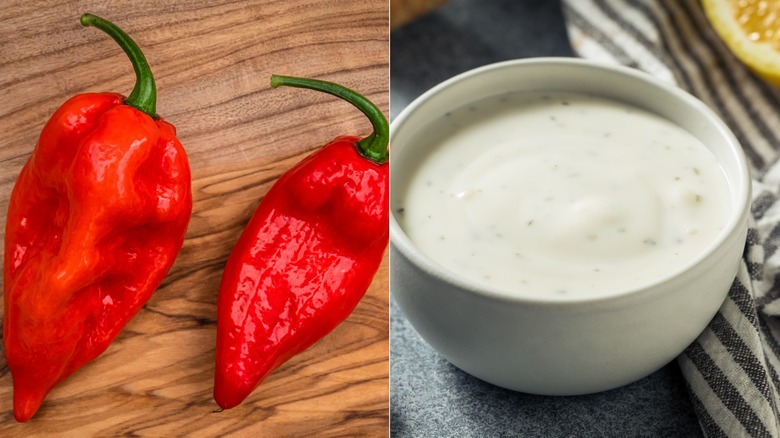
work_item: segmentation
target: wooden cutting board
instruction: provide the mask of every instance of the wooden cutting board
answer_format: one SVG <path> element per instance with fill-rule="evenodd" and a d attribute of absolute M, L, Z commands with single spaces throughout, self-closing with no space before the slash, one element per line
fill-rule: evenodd
<path fill-rule="evenodd" d="M 134 82 L 131 65 L 116 43 L 99 30 L 80 26 L 78 17 L 87 11 L 111 20 L 127 31 L 144 50 L 158 83 L 158 113 L 176 126 L 189 157 L 193 175 L 194 211 L 182 252 L 160 288 L 103 355 L 54 388 L 38 413 L 29 423 L 19 424 L 12 417 L 12 380 L 4 361 L 0 358 L 0 436 L 70 435 L 221 436 L 387 436 L 388 430 L 388 271 L 386 258 L 368 293 L 349 319 L 324 339 L 277 370 L 240 407 L 220 412 L 212 398 L 217 292 L 224 261 L 257 204 L 280 175 L 319 146 L 342 134 L 366 135 L 371 127 L 360 112 L 336 98 L 312 91 L 268 86 L 271 73 L 319 78 L 344 84 L 366 95 L 388 114 L 388 1 L 382 0 L 186 1 L 109 2 L 96 0 L 74 2 L 9 0 L 0 9 L 0 212 L 4 227 L 10 191 L 46 120 L 71 95 L 91 91 L 113 91 L 128 95 Z"/>

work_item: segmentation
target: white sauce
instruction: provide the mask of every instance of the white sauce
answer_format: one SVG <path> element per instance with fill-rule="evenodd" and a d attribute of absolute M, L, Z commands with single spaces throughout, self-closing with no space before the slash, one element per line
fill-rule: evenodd
<path fill-rule="evenodd" d="M 517 93 L 481 101 L 453 112 L 432 124 L 415 140 L 429 148 L 405 190 L 393 194 L 397 220 L 413 243 L 426 255 L 458 275 L 502 291 L 536 295 L 601 296 L 637 288 L 673 274 L 704 253 L 722 231 L 730 208 L 730 190 L 724 173 L 712 153 L 690 133 L 653 114 L 612 101 L 581 95 L 549 93 Z"/>

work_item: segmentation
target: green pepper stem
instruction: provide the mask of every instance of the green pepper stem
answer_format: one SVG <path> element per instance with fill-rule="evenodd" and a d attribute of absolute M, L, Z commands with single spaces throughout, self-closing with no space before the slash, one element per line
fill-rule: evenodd
<path fill-rule="evenodd" d="M 388 161 L 389 153 L 388 149 L 389 137 L 389 130 L 388 123 L 384 115 L 372 102 L 362 95 L 343 86 L 333 83 L 319 80 L 286 76 L 271 75 L 271 85 L 274 89 L 279 86 L 289 86 L 293 87 L 311 89 L 327 93 L 345 100 L 350 103 L 364 113 L 373 126 L 373 133 L 355 143 L 356 147 L 362 156 L 378 164 L 382 164 Z"/>
<path fill-rule="evenodd" d="M 130 59 L 136 76 L 136 83 L 130 95 L 126 98 L 125 103 L 157 119 L 156 108 L 156 87 L 153 75 L 145 57 L 136 43 L 124 31 L 114 24 L 100 17 L 87 13 L 81 16 L 80 23 L 84 26 L 96 27 L 107 34 L 117 42 Z"/>

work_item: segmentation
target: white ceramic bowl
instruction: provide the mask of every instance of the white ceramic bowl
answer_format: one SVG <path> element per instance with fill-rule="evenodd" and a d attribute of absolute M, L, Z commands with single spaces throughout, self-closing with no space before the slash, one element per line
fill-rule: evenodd
<path fill-rule="evenodd" d="M 482 98 L 513 91 L 536 90 L 568 91 L 607 97 L 657 113 L 690 132 L 708 146 L 723 166 L 731 189 L 732 210 L 726 228 L 707 254 L 695 260 L 682 272 L 642 288 L 601 298 L 545 299 L 518 291 L 513 298 L 457 276 L 420 252 L 403 231 L 395 217 L 391 218 L 391 293 L 415 329 L 435 349 L 457 367 L 478 378 L 508 389 L 544 395 L 574 395 L 608 390 L 643 378 L 673 360 L 703 331 L 723 301 L 734 278 L 745 243 L 750 199 L 750 178 L 744 154 L 732 133 L 708 107 L 688 94 L 633 69 L 605 66 L 577 59 L 541 58 L 498 63 L 466 72 L 431 89 L 406 108 L 391 124 L 391 209 L 396 212 L 394 193 L 402 191 L 421 153 L 412 140 L 423 127 L 445 113 Z"/>

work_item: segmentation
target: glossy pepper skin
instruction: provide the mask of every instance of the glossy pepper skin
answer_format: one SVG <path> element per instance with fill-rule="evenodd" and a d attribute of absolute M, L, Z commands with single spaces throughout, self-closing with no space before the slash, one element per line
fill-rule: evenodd
<path fill-rule="evenodd" d="M 218 298 L 217 341 L 214 398 L 220 407 L 227 409 L 237 406 L 272 372 L 290 358 L 308 348 L 348 317 L 366 292 L 380 264 L 388 242 L 389 170 L 387 160 L 388 124 L 381 112 L 363 96 L 335 84 L 298 78 L 273 76 L 272 86 L 286 85 L 319 90 L 344 98 L 362 110 L 372 122 L 375 131 L 363 140 L 356 137 L 340 137 L 313 153 L 279 178 L 261 202 L 231 253 L 224 269 Z"/>
<path fill-rule="evenodd" d="M 192 207 L 190 171 L 186 155 L 175 134 L 175 128 L 155 114 L 156 92 L 150 70 L 137 46 L 119 28 L 102 19 L 86 13 L 81 24 L 98 28 L 111 35 L 130 56 L 139 81 L 128 99 L 112 93 L 78 95 L 65 102 L 45 125 L 35 148 L 21 172 L 12 191 L 6 225 L 4 267 L 4 315 L 3 338 L 7 363 L 14 380 L 14 418 L 23 423 L 34 415 L 50 390 L 72 373 L 101 354 L 160 284 L 182 246 Z"/>

